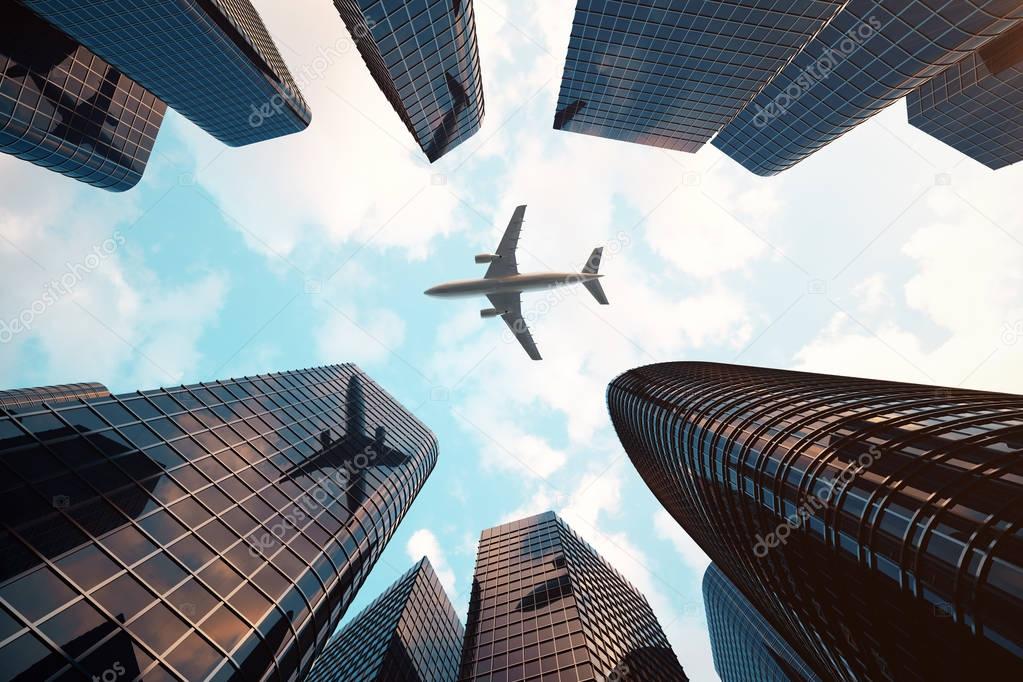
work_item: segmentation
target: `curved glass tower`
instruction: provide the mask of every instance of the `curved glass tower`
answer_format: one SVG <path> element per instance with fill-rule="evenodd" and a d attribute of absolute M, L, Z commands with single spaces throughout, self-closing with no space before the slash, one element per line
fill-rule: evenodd
<path fill-rule="evenodd" d="M 385 2 L 378 0 L 334 0 L 335 5 L 376 83 L 432 163 L 476 133 L 480 128 L 484 115 L 484 100 L 474 10 L 472 0 Z"/>
<path fill-rule="evenodd" d="M 822 682 L 745 597 L 715 565 L 711 564 L 703 576 L 703 595 L 715 669 L 723 682 Z"/>
<path fill-rule="evenodd" d="M 433 468 L 438 454 L 435 436 L 355 367 L 341 365 L 112 396 L 99 384 L 0 392 L 0 669 L 4 677 L 25 680 L 98 678 L 287 680 L 306 675 Z"/>
<path fill-rule="evenodd" d="M 820 678 L 839 680 L 1016 679 L 1023 670 L 1023 396 L 707 363 L 680 362 L 641 367 L 614 379 L 608 390 L 609 408 L 617 433 L 640 474 L 663 505 Z"/>
<path fill-rule="evenodd" d="M 25 5 L 117 68 L 214 137 L 231 146 L 241 146 L 304 130 L 312 120 L 310 111 L 260 17 L 249 0 L 21 0 Z"/>

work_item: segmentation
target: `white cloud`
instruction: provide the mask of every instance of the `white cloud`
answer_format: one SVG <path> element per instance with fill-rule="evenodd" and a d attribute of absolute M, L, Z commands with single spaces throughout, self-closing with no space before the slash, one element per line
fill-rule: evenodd
<path fill-rule="evenodd" d="M 137 190 L 123 194 L 113 194 L 87 187 L 12 157 L 0 157 L 0 183 L 10 190 L 0 211 L 0 266 L 6 274 L 0 306 L 0 322 L 10 327 L 29 319 L 28 329 L 13 334 L 0 357 L 0 368 L 12 372 L 32 356 L 39 382 L 49 384 L 94 380 L 116 389 L 176 384 L 195 374 L 202 358 L 200 348 L 202 336 L 215 325 L 229 288 L 229 278 L 221 272 L 197 270 L 194 280 L 170 284 L 147 267 L 133 225 L 144 213 Z"/>
<path fill-rule="evenodd" d="M 391 310 L 377 309 L 361 312 L 347 303 L 335 306 L 320 306 L 326 320 L 315 332 L 315 339 L 318 355 L 324 363 L 353 362 L 363 365 L 372 365 L 386 360 L 404 343 L 406 326 L 404 320 Z"/>
<path fill-rule="evenodd" d="M 429 559 L 442 586 L 452 599 L 455 595 L 455 578 L 454 573 L 448 565 L 445 555 L 437 538 L 432 531 L 425 529 L 418 529 L 409 539 L 406 546 L 406 552 L 412 561 L 417 561 L 425 556 Z"/>
<path fill-rule="evenodd" d="M 693 570 L 701 579 L 704 572 L 711 562 L 705 553 L 671 516 L 667 511 L 660 509 L 655 514 L 653 519 L 655 531 L 659 537 L 671 543 L 687 567 Z"/>

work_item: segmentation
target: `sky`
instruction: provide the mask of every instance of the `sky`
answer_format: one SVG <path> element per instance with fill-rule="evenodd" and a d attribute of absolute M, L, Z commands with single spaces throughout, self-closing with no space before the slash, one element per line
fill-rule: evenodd
<path fill-rule="evenodd" d="M 287 3 L 253 0 L 313 110 L 312 125 L 302 133 L 243 148 L 228 148 L 169 110 L 142 183 L 125 194 L 98 190 L 6 155 L 0 161 L 0 326 L 27 314 L 29 330 L 0 334 L 0 375 L 4 388 L 96 380 L 119 392 L 354 361 L 433 430 L 441 443 L 438 465 L 347 614 L 353 616 L 425 553 L 464 619 L 480 530 L 552 508 L 646 595 L 691 679 L 715 681 L 701 595 L 706 556 L 654 500 L 614 436 L 604 400 L 608 381 L 630 368 L 660 361 L 707 360 L 1021 393 L 1023 388 L 1023 213 L 1018 209 L 1023 165 L 993 172 L 909 126 L 901 101 L 796 167 L 773 179 L 754 176 L 710 146 L 693 155 L 555 131 L 551 129 L 575 3 L 570 0 L 475 0 L 486 105 L 483 130 L 431 166 L 375 85 L 331 3 Z M 497 319 L 480 319 L 486 300 L 432 300 L 421 293 L 439 282 L 482 275 L 472 255 L 493 250 L 518 204 L 529 205 L 519 248 L 520 270 L 579 270 L 594 247 L 604 246 L 603 286 L 612 305 L 599 307 L 584 289 L 525 296 L 523 309 L 545 360 L 532 363 Z M 71 285 L 50 296 L 46 283 L 62 278 Z"/>

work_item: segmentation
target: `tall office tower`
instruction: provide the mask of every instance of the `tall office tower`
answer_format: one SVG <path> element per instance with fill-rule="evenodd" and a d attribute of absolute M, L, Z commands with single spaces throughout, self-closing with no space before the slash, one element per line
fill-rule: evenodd
<path fill-rule="evenodd" d="M 624 448 L 655 495 L 692 538 L 821 678 L 831 680 L 1023 679 L 1023 398 L 1012 395 L 708 363 L 679 362 L 640 367 L 614 379 L 608 390 L 609 411 Z"/>
<path fill-rule="evenodd" d="M 122 71 L 190 120 L 227 145 L 240 146 L 296 132 L 307 128 L 312 115 L 260 18 L 248 0 L 29 0 L 20 2 Z"/>
<path fill-rule="evenodd" d="M 428 559 L 424 558 L 367 607 L 330 640 L 307 678 L 308 682 L 453 682 L 457 675 L 464 629 Z"/>
<path fill-rule="evenodd" d="M 841 0 L 753 0 L 741 3 L 722 0 L 671 3 L 660 0 L 578 0 L 554 125 L 558 129 L 694 153 L 736 115 L 841 6 Z"/>
<path fill-rule="evenodd" d="M 484 99 L 472 0 L 410 0 L 406 2 L 381 2 L 377 0 L 334 0 L 335 5 L 376 83 L 432 163 L 478 131 L 484 115 Z"/>
<path fill-rule="evenodd" d="M 823 682 L 819 678 L 746 598 L 742 592 L 712 563 L 704 574 L 703 595 L 715 669 L 723 682 Z"/>
<path fill-rule="evenodd" d="M 786 170 L 904 96 L 1012 27 L 1023 17 L 1023 5 L 1017 0 L 851 0 L 715 138 L 713 144 L 755 174 L 767 176 Z"/>
<path fill-rule="evenodd" d="M 909 94 L 907 102 L 910 123 L 992 169 L 998 169 L 1023 160 L 1023 23 L 1000 36 Z"/>
<path fill-rule="evenodd" d="M 98 383 L 0 392 L 0 668 L 7 679 L 87 678 L 204 679 L 293 679 L 307 673 L 434 466 L 437 455 L 435 436 L 351 364 L 112 396 Z"/>
<path fill-rule="evenodd" d="M 642 680 L 646 682 L 685 682 L 687 678 L 646 599 L 552 511 L 485 530 L 480 539 L 462 655 L 460 681 L 521 680 L 587 681 L 600 680 Z"/>
<path fill-rule="evenodd" d="M 92 185 L 114 191 L 128 190 L 141 179 L 165 112 L 165 104 L 85 48 L 17 3 L 0 3 L 0 150 Z"/>

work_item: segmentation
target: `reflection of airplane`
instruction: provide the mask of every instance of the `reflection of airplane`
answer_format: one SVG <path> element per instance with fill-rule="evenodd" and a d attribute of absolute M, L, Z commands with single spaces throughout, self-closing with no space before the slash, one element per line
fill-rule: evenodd
<path fill-rule="evenodd" d="M 90 146 L 98 155 L 123 168 L 136 168 L 139 163 L 113 146 L 113 135 L 104 130 L 105 125 L 117 126 L 119 120 L 108 113 L 121 75 L 114 67 L 108 65 L 101 86 L 87 99 L 76 99 L 60 84 L 67 76 L 49 80 L 53 71 L 66 62 L 78 49 L 78 44 L 65 35 L 55 31 L 46 41 L 38 40 L 39 31 L 33 28 L 30 22 L 40 22 L 36 16 L 21 7 L 0 33 L 3 47 L 0 52 L 8 57 L 10 63 L 3 75 L 9 78 L 30 79 L 43 97 L 52 104 L 61 122 L 46 132 L 61 141 L 76 146 Z"/>
<path fill-rule="evenodd" d="M 455 130 L 458 116 L 469 104 L 469 99 L 462 84 L 448 72 L 446 78 L 448 89 L 453 101 L 452 107 L 445 115 L 441 123 L 435 130 L 430 144 L 426 150 L 427 157 L 432 162 L 437 160 L 447 152 L 452 135 Z"/>
<path fill-rule="evenodd" d="M 373 435 L 367 434 L 365 426 L 365 401 L 363 397 L 361 379 L 356 374 L 349 382 L 346 397 L 346 431 L 342 437 L 334 439 L 330 431 L 326 430 L 320 433 L 320 450 L 301 463 L 288 470 L 285 474 L 292 477 L 305 476 L 316 479 L 326 472 L 328 480 L 338 480 L 330 474 L 347 471 L 343 489 L 332 492 L 336 493 L 346 492 L 346 503 L 349 513 L 354 514 L 366 498 L 364 487 L 364 470 L 369 467 L 397 467 L 408 461 L 408 456 L 386 444 L 387 434 L 386 428 L 381 425 L 375 428 Z"/>
<path fill-rule="evenodd" d="M 517 207 L 496 252 L 492 254 L 480 254 L 475 257 L 476 263 L 491 263 L 483 279 L 456 281 L 436 286 L 424 292 L 429 296 L 444 297 L 468 297 L 484 295 L 491 301 L 492 308 L 481 310 L 481 317 L 488 318 L 500 315 L 532 360 L 542 359 L 521 312 L 521 294 L 526 291 L 545 289 L 581 283 L 601 305 L 607 305 L 608 301 L 598 280 L 602 275 L 597 273 L 603 248 L 595 248 L 580 273 L 541 273 L 519 274 L 516 257 L 516 250 L 526 209 L 525 205 Z"/>

